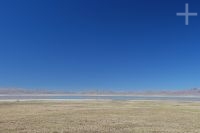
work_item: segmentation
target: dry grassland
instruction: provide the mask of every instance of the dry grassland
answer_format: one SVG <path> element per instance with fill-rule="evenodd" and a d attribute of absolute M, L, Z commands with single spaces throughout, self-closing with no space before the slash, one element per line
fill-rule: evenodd
<path fill-rule="evenodd" d="M 183 102 L 149 101 L 67 101 L 64 102 L 60 101 L 33 101 L 31 102 L 0 102 L 0 133 L 200 133 L 200 103 L 196 102 Z"/>

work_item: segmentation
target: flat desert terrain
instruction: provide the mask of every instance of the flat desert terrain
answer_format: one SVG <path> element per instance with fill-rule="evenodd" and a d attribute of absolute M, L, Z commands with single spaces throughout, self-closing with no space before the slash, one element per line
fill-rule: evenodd
<path fill-rule="evenodd" d="M 118 101 L 95 100 L 91 101 L 28 101 L 12 102 L 0 101 L 0 133 L 200 133 L 200 103 L 196 102 L 156 101 Z"/>

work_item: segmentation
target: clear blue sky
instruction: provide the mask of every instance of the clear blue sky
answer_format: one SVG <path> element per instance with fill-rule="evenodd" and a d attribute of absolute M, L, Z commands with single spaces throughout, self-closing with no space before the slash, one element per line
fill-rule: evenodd
<path fill-rule="evenodd" d="M 0 0 L 0 87 L 31 88 L 60 89 L 75 91 L 76 90 L 96 89 L 101 90 L 118 90 L 181 89 L 196 87 L 200 87 L 200 4 L 199 0 L 119 0 Z M 176 17 L 176 13 L 185 11 L 185 3 L 189 3 L 190 12 L 199 12 L 199 17 L 190 17 L 190 25 L 185 27 L 185 17 Z"/>

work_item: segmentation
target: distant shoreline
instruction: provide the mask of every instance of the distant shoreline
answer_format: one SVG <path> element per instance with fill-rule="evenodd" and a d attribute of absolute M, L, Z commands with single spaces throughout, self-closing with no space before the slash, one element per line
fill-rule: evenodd
<path fill-rule="evenodd" d="M 57 101 L 61 102 L 64 101 L 62 102 L 67 101 L 94 101 L 97 99 L 0 99 L 0 102 L 21 102 L 36 101 L 45 101 L 56 102 Z M 105 98 L 104 102 L 106 100 Z"/>
<path fill-rule="evenodd" d="M 129 97 L 127 96 L 143 97 L 200 97 L 200 95 L 168 95 L 160 94 L 162 95 L 157 94 L 153 95 L 152 93 L 152 95 L 148 94 L 150 95 L 146 94 L 0 94 L 0 97 L 7 96 L 12 96 L 10 97 L 17 96 L 36 96 L 34 97 L 41 96 L 46 96 L 44 97 L 53 96 L 100 96 L 98 97 L 105 96 L 122 96 L 127 97 L 125 96 Z"/>
<path fill-rule="evenodd" d="M 91 100 L 89 101 L 96 100 L 103 100 L 122 101 L 150 101 L 148 100 L 153 101 L 195 101 L 200 102 L 200 97 L 198 96 L 175 96 L 157 95 L 71 95 L 47 94 L 40 94 L 36 95 L 30 94 L 27 95 L 23 94 L 20 95 L 0 95 L 0 101 L 39 101 L 86 101 Z"/>

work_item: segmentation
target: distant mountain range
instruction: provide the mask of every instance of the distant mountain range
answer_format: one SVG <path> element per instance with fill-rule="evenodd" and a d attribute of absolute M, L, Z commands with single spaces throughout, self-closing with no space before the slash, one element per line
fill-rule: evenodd
<path fill-rule="evenodd" d="M 59 91 L 39 90 L 22 89 L 10 88 L 0 88 L 0 95 L 27 95 L 50 94 L 55 94 L 72 95 L 145 95 L 149 96 L 154 95 L 158 95 L 175 96 L 200 96 L 200 89 L 198 88 L 194 88 L 186 90 L 167 91 L 143 91 L 139 92 L 129 91 L 103 91 L 97 90 L 99 91 L 94 90 L 90 91 L 73 92 Z"/>
<path fill-rule="evenodd" d="M 50 92 L 49 91 L 39 90 L 34 90 L 26 89 L 12 88 L 0 88 L 0 94 L 8 94 L 12 95 L 13 93 L 13 95 L 18 94 L 49 94 Z"/>

